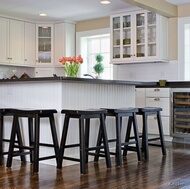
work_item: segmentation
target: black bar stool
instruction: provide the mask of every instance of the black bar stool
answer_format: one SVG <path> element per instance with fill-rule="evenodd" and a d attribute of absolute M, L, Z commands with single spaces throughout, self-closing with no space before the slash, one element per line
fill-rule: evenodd
<path fill-rule="evenodd" d="M 140 146 L 140 142 L 139 138 L 137 122 L 136 118 L 136 114 L 138 111 L 138 109 L 136 108 L 123 108 L 121 109 L 106 109 L 107 111 L 106 118 L 107 116 L 111 116 L 115 117 L 116 121 L 116 139 L 109 139 L 108 142 L 116 142 L 116 152 L 110 152 L 110 154 L 115 155 L 117 159 L 117 165 L 120 166 L 122 165 L 122 149 L 123 151 L 123 155 L 127 155 L 127 151 L 136 151 L 137 153 L 138 161 L 141 161 L 142 159 Z M 121 142 L 121 134 L 122 118 L 125 117 L 129 117 L 127 125 L 125 141 Z M 97 146 L 100 146 L 102 142 L 102 133 L 100 129 L 99 132 L 97 143 Z M 100 155 L 101 157 L 103 152 L 98 149 L 97 151 L 97 155 L 95 157 L 95 161 L 98 161 Z M 130 137 L 131 133 L 132 126 L 133 124 L 134 136 L 135 137 Z M 134 145 L 135 143 L 135 147 Z"/>
<path fill-rule="evenodd" d="M 105 156 L 107 168 L 111 168 L 111 163 L 109 150 L 108 145 L 106 128 L 104 120 L 105 114 L 107 111 L 102 109 L 94 110 L 95 109 L 89 110 L 73 110 L 64 109 L 60 112 L 65 115 L 65 116 L 62 135 L 60 147 L 60 158 L 58 164 L 58 168 L 62 168 L 62 160 L 65 159 L 73 161 L 77 161 L 80 162 L 80 172 L 81 174 L 85 174 L 86 170 L 85 169 L 85 165 L 88 161 L 88 155 L 95 155 L 95 153 L 89 151 L 95 151 L 96 148 L 104 148 L 105 152 Z M 100 129 L 102 132 L 104 146 L 90 147 L 89 146 L 90 123 L 90 118 L 91 120 L 93 118 L 98 118 L 100 121 Z M 66 144 L 67 135 L 69 124 L 70 126 L 69 122 L 70 118 L 75 118 L 79 119 L 79 143 L 75 144 Z M 64 155 L 65 149 L 67 148 L 71 148 L 73 147 L 79 147 L 80 149 L 80 157 L 78 158 L 69 157 Z"/>
<path fill-rule="evenodd" d="M 33 172 L 38 172 L 39 170 L 39 161 L 54 158 L 56 158 L 56 162 L 58 162 L 59 146 L 58 141 L 55 124 L 54 117 L 54 113 L 57 113 L 57 111 L 53 109 L 42 110 L 24 110 L 14 109 L 10 112 L 14 114 L 13 123 L 10 142 L 8 157 L 7 162 L 7 167 L 11 167 L 12 163 L 12 160 L 13 156 L 24 155 L 30 154 L 30 162 L 33 163 Z M 21 144 L 16 145 L 15 143 L 15 139 L 16 133 L 18 129 L 20 130 L 19 118 L 25 118 L 23 117 L 28 118 L 29 146 L 25 146 Z M 53 144 L 44 143 L 40 143 L 40 119 L 43 118 L 49 118 L 49 120 L 51 131 L 53 142 Z M 39 146 L 53 147 L 55 152 L 55 154 L 51 156 L 41 157 L 39 157 Z M 26 149 L 26 151 L 21 153 L 22 152 L 16 153 L 18 154 L 13 153 L 14 148 L 25 149 Z M 34 125 L 33 122 L 33 118 L 34 120 Z"/>
<path fill-rule="evenodd" d="M 137 115 L 142 115 L 143 123 L 142 140 L 142 150 L 145 154 L 145 159 L 148 160 L 149 158 L 149 154 L 148 145 L 150 145 L 157 146 L 162 148 L 162 154 L 165 155 L 166 155 L 166 150 L 164 138 L 163 129 L 162 125 L 161 114 L 162 108 L 158 107 L 147 107 L 143 108 L 138 108 L 139 112 L 138 111 Z M 148 126 L 147 122 L 148 116 L 152 116 L 150 115 L 156 115 L 158 127 L 159 133 L 159 137 L 149 138 L 148 137 Z M 150 143 L 148 142 L 151 141 L 158 141 L 156 140 L 160 140 L 160 144 Z"/>
<path fill-rule="evenodd" d="M 3 136 L 4 126 L 4 117 L 7 116 L 13 116 L 13 113 L 10 111 L 13 109 L 7 108 L 2 108 L 4 109 L 0 109 L 0 164 L 2 164 L 2 161 L 3 155 L 7 155 L 8 153 L 8 151 L 4 151 L 3 148 L 3 143 L 5 142 L 10 143 L 10 138 L 8 139 Z M 17 131 L 16 129 L 17 140 L 15 140 L 15 143 L 19 143 L 17 144 L 21 145 L 24 143 L 22 141 L 21 132 L 19 128 Z M 20 155 L 21 161 L 25 162 L 26 160 L 24 155 Z M 22 153 L 23 151 L 23 149 L 19 149 L 19 152 Z M 17 153 L 17 151 L 14 151 L 14 153 Z"/>

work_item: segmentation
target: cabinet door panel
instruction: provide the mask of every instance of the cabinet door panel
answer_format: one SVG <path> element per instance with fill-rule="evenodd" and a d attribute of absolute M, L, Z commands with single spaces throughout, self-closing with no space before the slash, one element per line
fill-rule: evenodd
<path fill-rule="evenodd" d="M 10 52 L 10 63 L 17 64 L 22 64 L 24 60 L 24 22 L 14 20 L 10 20 Z"/>
<path fill-rule="evenodd" d="M 8 46 L 9 42 L 9 20 L 4 18 L 0 18 L 0 62 L 3 63 L 8 63 L 9 61 L 9 44 Z"/>
<path fill-rule="evenodd" d="M 25 45 L 24 44 L 25 48 L 24 57 L 25 64 L 32 65 L 34 65 L 36 61 L 35 52 L 36 54 L 35 46 L 36 48 L 35 44 L 36 38 L 35 32 L 36 34 L 35 25 L 36 24 L 29 23 L 25 23 L 25 41 L 24 39 Z"/>
<path fill-rule="evenodd" d="M 151 134 L 159 134 L 158 130 L 157 121 L 156 117 L 154 116 L 149 116 L 148 119 L 148 133 Z M 170 135 L 169 119 L 169 117 L 163 117 L 162 115 L 162 122 L 164 135 Z"/>

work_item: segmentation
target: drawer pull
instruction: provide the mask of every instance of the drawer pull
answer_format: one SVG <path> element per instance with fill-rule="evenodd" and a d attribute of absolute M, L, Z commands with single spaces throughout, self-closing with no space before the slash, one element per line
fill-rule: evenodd
<path fill-rule="evenodd" d="M 157 117 L 154 117 L 155 120 L 157 120 Z"/>
<path fill-rule="evenodd" d="M 155 91 L 159 91 L 161 90 L 157 88 L 155 89 L 153 90 Z"/>
<path fill-rule="evenodd" d="M 154 98 L 154 101 L 160 101 L 160 98 Z"/>

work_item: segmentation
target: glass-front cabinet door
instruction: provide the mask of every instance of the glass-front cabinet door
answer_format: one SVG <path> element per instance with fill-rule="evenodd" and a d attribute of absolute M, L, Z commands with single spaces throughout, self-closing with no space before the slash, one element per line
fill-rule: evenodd
<path fill-rule="evenodd" d="M 148 12 L 147 15 L 148 31 L 148 54 L 149 58 L 151 56 L 156 56 L 157 47 L 156 38 L 157 34 L 156 33 L 156 13 L 150 12 Z"/>
<path fill-rule="evenodd" d="M 139 57 L 145 57 L 145 47 L 146 49 L 145 42 L 146 42 L 145 35 L 145 13 L 141 12 L 143 13 L 136 14 L 136 42 L 135 40 L 136 44 L 136 55 L 137 59 Z"/>
<path fill-rule="evenodd" d="M 112 48 L 113 53 L 113 57 L 111 58 L 116 59 L 120 59 L 121 57 L 121 30 L 120 25 L 121 27 L 120 23 L 121 25 L 121 18 L 119 15 L 118 17 L 114 17 L 113 20 L 112 24 L 113 30 L 112 42 L 113 46 L 112 44 L 113 50 Z"/>
<path fill-rule="evenodd" d="M 122 38 L 123 44 L 123 49 L 122 58 L 124 58 L 128 59 L 132 57 L 132 42 L 131 33 L 132 35 L 131 26 L 131 15 L 125 15 L 122 17 L 123 25 L 123 29 L 122 27 L 123 34 Z"/>
<path fill-rule="evenodd" d="M 52 26 L 46 25 L 42 26 L 42 25 L 38 26 L 37 27 L 37 63 L 42 64 L 40 65 L 47 64 L 51 64 L 52 62 Z"/>

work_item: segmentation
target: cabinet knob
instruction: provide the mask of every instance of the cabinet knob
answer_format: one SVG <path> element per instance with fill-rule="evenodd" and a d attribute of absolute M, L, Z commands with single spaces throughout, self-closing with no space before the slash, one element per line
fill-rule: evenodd
<path fill-rule="evenodd" d="M 7 59 L 9 60 L 11 58 L 8 57 Z"/>
<path fill-rule="evenodd" d="M 154 98 L 154 101 L 160 101 L 160 98 Z"/>
<path fill-rule="evenodd" d="M 11 60 L 12 60 L 12 58 L 8 58 Z"/>
<path fill-rule="evenodd" d="M 27 59 L 24 60 L 27 61 Z"/>
<path fill-rule="evenodd" d="M 155 89 L 153 90 L 155 91 L 159 91 L 161 90 L 157 88 Z"/>

